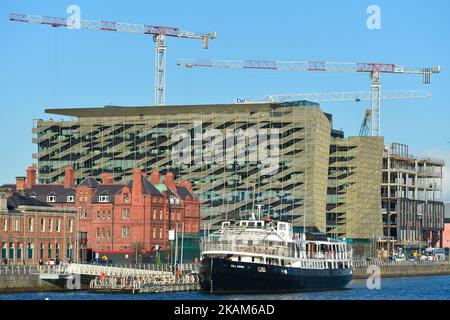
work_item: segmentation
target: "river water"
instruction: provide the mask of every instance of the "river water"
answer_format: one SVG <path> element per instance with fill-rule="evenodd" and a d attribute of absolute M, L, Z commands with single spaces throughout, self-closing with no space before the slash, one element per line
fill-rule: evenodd
<path fill-rule="evenodd" d="M 83 291 L 49 292 L 16 293 L 6 294 L 0 294 L 0 300 L 117 300 L 215 300 L 238 300 L 245 299 L 268 300 L 391 300 L 395 299 L 402 300 L 450 300 L 450 276 L 426 276 L 420 277 L 389 278 L 381 279 L 380 289 L 368 289 L 366 280 L 354 280 L 348 285 L 346 289 L 333 291 L 284 294 L 242 295 L 211 295 L 207 293 L 195 292 L 160 293 L 146 294 L 100 294 Z"/>

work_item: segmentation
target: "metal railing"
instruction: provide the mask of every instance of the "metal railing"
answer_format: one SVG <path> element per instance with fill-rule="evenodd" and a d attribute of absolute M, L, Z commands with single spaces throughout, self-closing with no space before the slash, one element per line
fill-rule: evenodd
<path fill-rule="evenodd" d="M 38 269 L 34 266 L 30 266 L 25 265 L 21 266 L 1 266 L 0 269 L 0 275 L 18 275 L 35 274 L 39 273 Z"/>
<path fill-rule="evenodd" d="M 438 261 L 438 260 L 433 261 L 429 260 L 425 260 L 403 261 L 385 261 L 375 260 L 371 261 L 361 260 L 354 260 L 353 262 L 353 266 L 356 267 L 367 267 L 373 265 L 375 265 L 380 267 L 384 267 L 407 266 L 418 266 L 425 265 L 423 266 L 444 265 L 450 265 L 450 261 L 448 260 L 442 260 Z"/>
<path fill-rule="evenodd" d="M 302 251 L 296 253 L 294 247 L 278 246 L 273 245 L 269 246 L 261 244 L 245 245 L 241 245 L 225 243 L 213 243 L 205 243 L 204 247 L 204 251 L 224 251 L 271 255 L 292 258 L 302 258 L 326 260 L 344 260 L 351 259 L 352 255 L 351 251 L 345 252 L 321 251 L 308 252 Z"/>

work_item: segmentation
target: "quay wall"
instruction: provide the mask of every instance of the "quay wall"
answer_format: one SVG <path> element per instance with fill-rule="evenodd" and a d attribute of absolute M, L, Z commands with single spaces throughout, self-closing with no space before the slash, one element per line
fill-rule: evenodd
<path fill-rule="evenodd" d="M 379 266 L 381 274 L 381 277 L 398 277 L 421 276 L 444 275 L 450 275 L 450 264 L 447 263 L 443 264 L 424 264 L 402 265 L 397 265 Z M 353 278 L 356 279 L 366 279 L 372 274 L 367 266 L 354 267 Z"/>
<path fill-rule="evenodd" d="M 38 274 L 2 274 L 0 277 L 0 292 L 19 292 L 42 291 L 59 291 L 64 290 L 64 285 L 46 281 L 40 279 Z"/>

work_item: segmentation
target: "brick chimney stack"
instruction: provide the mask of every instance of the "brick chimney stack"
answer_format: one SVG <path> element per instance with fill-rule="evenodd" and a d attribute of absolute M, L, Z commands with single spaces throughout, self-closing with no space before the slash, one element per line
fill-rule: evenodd
<path fill-rule="evenodd" d="M 176 185 L 174 179 L 174 175 L 173 173 L 169 171 L 166 175 L 165 178 L 165 185 L 169 188 L 176 192 Z"/>
<path fill-rule="evenodd" d="M 65 170 L 64 181 L 64 188 L 73 188 L 75 184 L 74 181 L 74 169 L 72 166 L 68 166 Z"/>
<path fill-rule="evenodd" d="M 26 188 L 26 177 L 19 176 L 21 177 L 16 177 L 16 191 L 20 193 L 24 193 L 24 192 Z"/>
<path fill-rule="evenodd" d="M 101 184 L 104 185 L 110 185 L 114 183 L 114 182 L 113 178 L 111 174 L 107 172 L 104 172 L 101 177 Z"/>
<path fill-rule="evenodd" d="M 140 202 L 141 197 L 142 193 L 142 174 L 140 169 L 136 168 L 133 173 L 132 196 L 132 203 L 135 204 L 139 204 Z"/>
<path fill-rule="evenodd" d="M 36 183 L 36 168 L 33 166 L 29 166 L 26 171 L 27 175 L 26 182 L 26 187 L 27 189 L 31 189 Z"/>
<path fill-rule="evenodd" d="M 154 185 L 156 185 L 160 183 L 160 173 L 158 171 L 154 170 L 153 170 L 151 174 L 151 183 Z"/>

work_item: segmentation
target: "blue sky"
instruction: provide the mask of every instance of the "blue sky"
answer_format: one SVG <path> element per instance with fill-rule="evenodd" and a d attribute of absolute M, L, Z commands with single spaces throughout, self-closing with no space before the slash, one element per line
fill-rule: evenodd
<path fill-rule="evenodd" d="M 70 30 L 8 21 L 9 14 L 13 12 L 64 17 L 68 6 L 74 4 L 80 6 L 82 19 L 93 19 L 175 26 L 188 31 L 205 32 L 218 31 L 218 38 L 213 40 L 208 50 L 202 49 L 199 41 L 180 39 L 167 39 L 167 104 L 216 103 L 232 103 L 237 97 L 258 98 L 266 95 L 309 92 L 370 90 L 370 81 L 367 74 L 349 73 L 328 73 L 207 69 L 184 69 L 176 66 L 176 59 L 184 57 L 226 59 L 309 60 L 379 62 L 421 67 L 441 65 L 444 72 L 434 76 L 431 85 L 424 86 L 420 75 L 385 75 L 382 80 L 382 90 L 431 89 L 433 99 L 424 100 L 386 101 L 382 103 L 382 132 L 387 142 L 401 142 L 409 145 L 412 152 L 444 158 L 450 165 L 450 107 L 450 34 L 450 1 L 382 1 L 378 0 L 320 1 L 144 1 L 99 1 L 1 0 L 0 9 L 0 71 L 0 105 L 2 109 L 0 120 L 0 142 L 3 152 L 0 162 L 0 183 L 13 181 L 15 176 L 24 174 L 24 170 L 32 161 L 31 127 L 33 118 L 48 118 L 43 111 L 46 107 L 84 107 L 110 105 L 152 105 L 154 100 L 154 46 L 151 37 L 110 32 Z M 368 102 L 357 103 L 322 104 L 322 109 L 333 114 L 335 127 L 344 129 L 347 135 L 357 135 Z M 366 25 L 368 5 L 377 4 L 381 10 L 381 30 L 369 30 Z M 450 179 L 446 179 L 446 198 L 450 201 Z M 450 170 L 446 169 L 449 178 Z"/>

